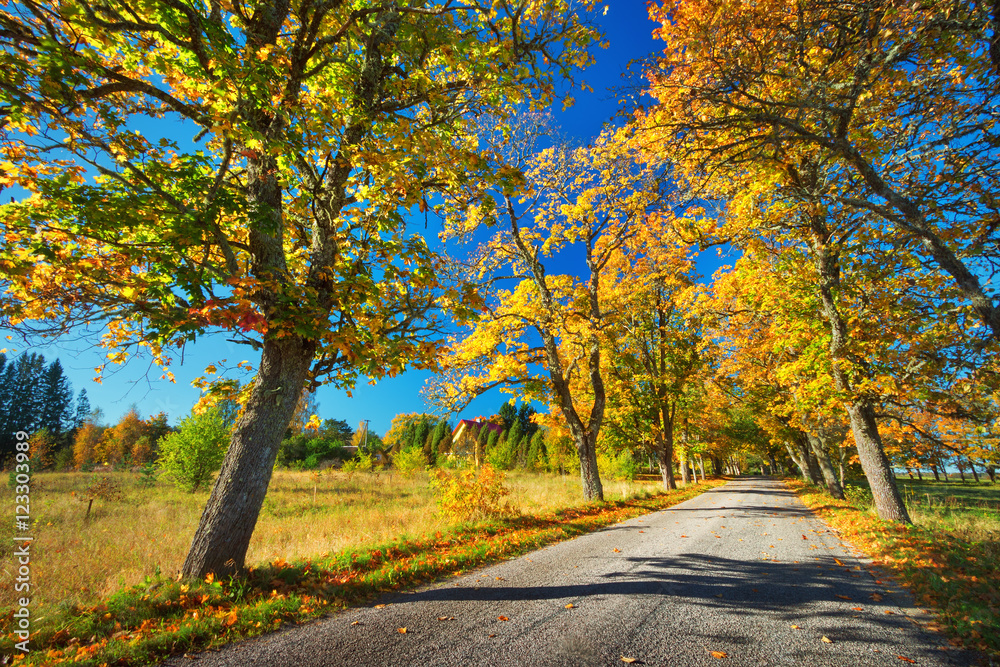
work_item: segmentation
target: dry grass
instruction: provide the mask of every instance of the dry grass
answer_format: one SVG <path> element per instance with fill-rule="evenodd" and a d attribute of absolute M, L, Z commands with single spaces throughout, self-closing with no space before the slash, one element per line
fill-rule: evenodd
<path fill-rule="evenodd" d="M 35 603 L 89 604 L 158 571 L 169 577 L 179 571 L 207 497 L 207 493 L 188 494 L 162 482 L 142 489 L 137 473 L 41 473 L 32 480 L 32 579 Z M 406 537 L 419 538 L 447 528 L 447 522 L 439 516 L 426 473 L 414 475 L 327 472 L 318 477 L 308 472 L 276 471 L 247 555 L 251 566 L 280 558 L 290 561 Z M 581 504 L 579 478 L 514 472 L 508 477 L 513 503 L 528 514 Z M 83 521 L 88 504 L 80 500 L 88 484 L 102 476 L 111 477 L 124 490 L 121 501 L 95 501 L 89 523 Z M 12 522 L 5 522 L 0 539 L 0 569 L 3 581 L 12 581 Z M 608 482 L 605 493 L 609 499 L 632 497 L 659 489 L 657 484 Z M 4 517 L 13 516 L 13 492 L 4 486 L 0 498 Z M 10 608 L 14 599 L 12 586 L 0 586 L 0 609 Z"/>

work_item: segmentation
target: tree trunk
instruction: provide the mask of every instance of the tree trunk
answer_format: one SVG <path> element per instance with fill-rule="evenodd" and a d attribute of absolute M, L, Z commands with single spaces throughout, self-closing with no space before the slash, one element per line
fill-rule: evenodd
<path fill-rule="evenodd" d="M 576 443 L 580 459 L 581 478 L 584 498 L 588 501 L 603 500 L 603 488 L 598 471 L 595 443 L 588 438 L 582 443 Z"/>
<path fill-rule="evenodd" d="M 187 578 L 203 578 L 210 572 L 221 578 L 244 569 L 247 549 L 271 478 L 280 442 L 290 421 L 313 359 L 315 344 L 297 337 L 280 339 L 265 338 L 260 367 L 242 416 L 235 426 L 227 454 L 204 511 L 182 570 L 182 575 Z"/>
<path fill-rule="evenodd" d="M 852 361 L 849 358 L 847 325 L 838 308 L 834 294 L 840 290 L 840 269 L 838 256 L 829 246 L 827 241 L 830 237 L 824 214 L 818 213 L 809 217 L 813 232 L 810 240 L 815 262 L 820 278 L 820 290 L 822 310 L 827 320 L 831 336 L 829 345 L 832 373 L 836 387 L 848 395 L 846 405 L 861 464 L 872 491 L 878 514 L 882 519 L 910 523 L 908 513 L 896 486 L 894 477 L 878 431 L 874 407 L 870 399 L 855 393 L 852 380 L 841 364 Z M 864 370 L 864 362 L 856 364 Z"/>
<path fill-rule="evenodd" d="M 718 456 L 713 455 L 711 460 L 712 460 L 713 469 L 716 476 L 721 476 L 723 473 L 722 464 Z"/>
<path fill-rule="evenodd" d="M 846 450 L 844 446 L 838 446 L 839 460 L 839 478 L 842 490 L 845 483 L 845 472 Z"/>
<path fill-rule="evenodd" d="M 682 483 L 686 486 L 690 484 L 690 471 L 687 462 L 687 457 L 685 452 L 682 449 L 679 453 L 680 468 L 682 479 Z"/>
<path fill-rule="evenodd" d="M 936 481 L 940 482 L 940 478 L 938 470 L 937 465 L 931 462 L 930 467 Z"/>
<path fill-rule="evenodd" d="M 818 436 L 806 433 L 805 436 L 820 469 L 826 488 L 833 497 L 839 499 L 844 499 L 844 494 L 841 486 L 837 478 L 828 454 L 824 444 Z"/>
<path fill-rule="evenodd" d="M 956 458 L 956 464 L 958 468 L 961 478 L 962 484 L 966 484 L 966 478 L 963 463 L 960 458 Z"/>
<path fill-rule="evenodd" d="M 805 456 L 809 466 L 810 478 L 813 484 L 819 485 L 823 485 L 823 478 L 821 470 L 815 454 L 811 450 L 806 441 L 803 441 L 800 446 L 804 448 Z"/>
<path fill-rule="evenodd" d="M 777 462 L 773 453 L 769 452 L 768 457 L 770 465 L 771 474 L 775 475 L 779 474 L 779 466 Z"/>
<path fill-rule="evenodd" d="M 856 401 L 847 406 L 861 464 L 869 483 L 879 517 L 885 520 L 911 523 L 908 513 L 897 488 L 890 464 L 885 454 L 877 427 L 874 409 L 868 402 Z"/>
<path fill-rule="evenodd" d="M 979 484 L 980 480 L 978 473 L 976 469 L 975 464 L 970 458 L 969 460 L 969 464 L 976 484 Z"/>
<path fill-rule="evenodd" d="M 659 466 L 664 489 L 669 490 L 673 490 L 677 488 L 672 466 L 673 452 L 672 436 L 665 435 L 658 436 L 659 441 L 656 446 L 655 452 Z"/>
<path fill-rule="evenodd" d="M 916 470 L 918 478 L 919 481 L 923 481 L 921 468 L 919 466 Z"/>
<path fill-rule="evenodd" d="M 986 466 L 985 469 L 989 477 L 992 484 L 996 484 L 996 474 L 995 467 L 991 466 Z"/>
<path fill-rule="evenodd" d="M 699 454 L 698 457 L 698 462 L 701 472 L 701 476 L 703 484 L 706 480 L 704 461 L 704 457 Z"/>
<path fill-rule="evenodd" d="M 787 441 L 785 441 L 785 446 L 788 453 L 800 471 L 803 481 L 809 483 L 814 481 L 811 476 L 811 471 L 809 466 L 807 453 L 800 448 L 800 443 L 796 443 L 795 447 Z"/>

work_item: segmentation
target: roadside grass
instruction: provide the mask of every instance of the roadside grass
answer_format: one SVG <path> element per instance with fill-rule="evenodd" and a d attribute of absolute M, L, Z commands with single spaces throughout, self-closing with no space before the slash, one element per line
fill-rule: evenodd
<path fill-rule="evenodd" d="M 508 480 L 523 513 L 516 518 L 452 526 L 437 516 L 425 476 L 372 479 L 373 475 L 357 475 L 331 484 L 326 493 L 353 508 L 351 512 L 300 515 L 322 491 L 308 473 L 277 473 L 270 503 L 255 534 L 256 557 L 246 577 L 181 583 L 161 569 L 150 568 L 138 580 L 97 596 L 88 593 L 86 602 L 54 598 L 50 592 L 42 606 L 32 605 L 32 651 L 17 664 L 147 664 L 177 653 L 207 649 L 368 601 L 380 594 L 509 557 L 680 502 L 724 482 L 714 480 L 666 494 L 656 493 L 654 485 L 613 483 L 610 490 L 634 497 L 595 504 L 580 504 L 578 483 L 546 475 L 509 475 Z M 96 538 L 138 547 L 129 519 L 142 522 L 164 503 L 175 520 L 193 504 L 196 510 L 188 532 L 179 540 L 170 531 L 152 540 L 170 543 L 179 553 L 170 553 L 170 547 L 155 546 L 180 564 L 203 501 L 175 497 L 164 489 L 157 489 L 152 500 L 132 509 L 111 507 L 96 516 L 84 533 L 103 521 L 113 524 Z M 0 616 L 1 648 L 9 653 L 16 639 L 12 632 L 13 609 L 8 605 Z M 413 517 L 412 526 L 389 518 L 393 510 Z M 71 504 L 74 529 L 81 528 L 82 508 Z M 296 527 L 308 532 L 304 546 L 291 539 Z M 43 527 L 56 527 L 53 498 Z M 38 476 L 50 492 L 57 487 L 57 480 Z M 318 526 L 350 519 L 350 528 Z M 328 548 L 318 552 L 325 530 L 330 530 Z M 54 574 L 61 569 L 57 559 L 45 565 Z M 284 550 L 278 557 L 262 559 L 271 550 Z M 338 535 L 354 530 L 354 541 Z M 32 497 L 44 504 L 45 494 Z"/>
<path fill-rule="evenodd" d="M 787 480 L 805 503 L 839 532 L 842 537 L 867 553 L 875 563 L 892 573 L 914 596 L 917 603 L 936 612 L 937 620 L 930 628 L 944 630 L 955 644 L 978 650 L 996 662 L 1000 657 L 1000 592 L 997 585 L 1000 568 L 1000 512 L 989 507 L 997 493 L 996 487 L 961 487 L 957 484 L 918 483 L 919 494 L 908 481 L 898 480 L 914 525 L 906 526 L 880 520 L 868 504 L 835 500 L 823 491 L 798 480 Z M 961 498 L 936 504 L 936 499 Z M 964 494 L 955 494 L 955 487 L 964 488 Z M 924 494 L 931 494 L 930 508 Z"/>
<path fill-rule="evenodd" d="M 40 473 L 32 477 L 31 491 L 33 604 L 91 604 L 158 572 L 169 578 L 179 572 L 209 492 L 190 494 L 161 481 L 142 487 L 140 474 L 125 472 L 98 473 Z M 426 473 L 410 475 L 357 473 L 276 471 L 248 551 L 247 563 L 266 563 L 276 559 L 295 560 L 366 544 L 379 544 L 401 537 L 418 538 L 448 529 L 449 523 L 439 515 Z M 514 472 L 506 475 L 512 503 L 527 513 L 550 511 L 580 503 L 579 480 L 577 476 Z M 86 522 L 88 485 L 105 477 L 122 491 L 120 500 L 96 499 Z M 0 527 L 0 571 L 11 575 L 14 526 L 11 520 Z M 609 486 L 609 497 L 629 497 L 655 485 L 612 482 Z M 3 516 L 14 516 L 14 492 L 0 481 L 0 506 Z M 18 595 L 11 586 L 0 586 L 0 612 L 12 607 Z"/>

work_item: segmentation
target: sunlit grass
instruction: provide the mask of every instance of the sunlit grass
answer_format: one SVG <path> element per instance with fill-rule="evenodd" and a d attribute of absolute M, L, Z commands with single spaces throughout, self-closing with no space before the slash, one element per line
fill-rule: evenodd
<path fill-rule="evenodd" d="M 958 643 L 981 651 L 995 659 L 1000 658 L 1000 593 L 996 585 L 1000 562 L 1000 512 L 996 511 L 997 486 L 926 482 L 913 484 L 899 479 L 902 493 L 914 525 L 910 526 L 881 521 L 872 509 L 833 499 L 825 492 L 797 481 L 791 483 L 806 503 L 821 514 L 843 537 L 868 553 L 875 562 L 890 570 L 914 595 L 918 603 L 936 611 L 939 625 Z"/>
<path fill-rule="evenodd" d="M 147 488 L 140 487 L 138 473 L 41 473 L 33 478 L 31 495 L 33 604 L 87 604 L 157 572 L 169 577 L 178 574 L 209 492 L 189 494 L 160 481 Z M 413 475 L 327 472 L 323 473 L 276 471 L 248 552 L 248 565 L 268 563 L 279 558 L 290 561 L 403 538 L 420 538 L 448 528 L 448 522 L 439 515 L 426 472 Z M 532 514 L 578 505 L 582 503 L 579 477 L 510 472 L 507 482 L 512 489 L 511 500 L 523 512 Z M 123 489 L 121 501 L 95 500 L 89 522 L 84 521 L 88 503 L 83 500 L 85 488 L 98 477 L 110 477 Z M 608 482 L 608 499 L 636 497 L 658 487 L 651 482 Z M 7 522 L 0 547 L 0 561 L 6 582 L 12 580 L 12 522 Z M 12 586 L 0 586 L 0 609 L 11 607 L 16 596 Z M 3 485 L 2 503 L 4 516 L 13 516 L 13 493 Z"/>
<path fill-rule="evenodd" d="M 145 577 L 138 585 L 118 588 L 112 594 L 83 605 L 47 605 L 35 610 L 32 651 L 21 664 L 47 666 L 66 663 L 84 665 L 154 663 L 169 655 L 211 648 L 367 601 L 384 592 L 425 582 L 526 552 L 675 504 L 726 482 L 718 480 L 658 495 L 658 484 L 627 484 L 607 489 L 608 502 L 581 503 L 578 480 L 541 475 L 512 475 L 510 481 L 523 514 L 446 527 L 435 517 L 425 475 L 408 478 L 364 475 L 314 478 L 308 473 L 283 473 L 277 476 L 270 503 L 259 524 L 267 529 L 255 537 L 259 555 L 291 534 L 283 523 L 303 520 L 299 513 L 311 509 L 314 522 L 331 522 L 349 515 L 356 521 L 345 530 L 357 532 L 363 523 L 370 538 L 385 531 L 394 537 L 385 542 L 353 543 L 348 548 L 300 558 L 287 557 L 295 547 L 288 546 L 283 557 L 253 564 L 244 576 L 220 580 L 180 581 L 160 576 Z M 161 487 L 132 497 L 130 509 L 110 510 L 95 521 L 132 516 L 138 519 L 136 506 L 145 506 L 148 514 L 162 503 L 186 507 L 194 501 Z M 427 515 L 403 531 L 367 523 L 380 516 L 377 511 L 365 515 L 366 507 L 398 512 L 402 503 L 422 507 Z M 14 643 L 12 610 L 0 614 L 0 651 Z M 324 493 L 335 495 L 350 511 L 320 501 Z M 633 488 L 639 497 L 625 501 L 612 498 Z M 442 528 L 420 538 L 415 531 L 431 529 Z M 127 537 L 118 541 L 119 549 L 128 548 Z M 57 498 L 55 478 L 48 493 Z"/>

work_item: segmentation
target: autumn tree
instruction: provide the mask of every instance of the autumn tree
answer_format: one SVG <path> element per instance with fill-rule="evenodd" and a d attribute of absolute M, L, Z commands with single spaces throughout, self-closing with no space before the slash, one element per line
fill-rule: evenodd
<path fill-rule="evenodd" d="M 676 488 L 673 470 L 675 428 L 688 403 L 689 383 L 700 367 L 700 326 L 692 307 L 693 268 L 687 244 L 680 243 L 665 219 L 651 218 L 612 258 L 608 265 L 608 289 L 616 293 L 613 317 L 605 331 L 609 427 L 623 441 L 641 444 L 656 456 L 665 489 Z"/>
<path fill-rule="evenodd" d="M 22 186 L 32 196 L 3 207 L 6 244 L 0 253 L 5 289 L 2 305 L 3 322 L 27 330 L 104 321 L 112 362 L 122 362 L 142 345 L 164 365 L 170 349 L 216 330 L 260 353 L 225 460 L 183 567 L 184 576 L 224 575 L 242 568 L 279 446 L 302 388 L 329 380 L 346 387 L 361 373 L 374 377 L 399 373 L 408 363 L 431 364 L 435 348 L 424 339 L 436 329 L 429 309 L 455 301 L 438 290 L 436 261 L 422 238 L 405 232 L 404 212 L 426 205 L 428 194 L 492 175 L 484 170 L 468 120 L 485 112 L 502 119 L 510 108 L 548 104 L 559 79 L 585 63 L 596 33 L 585 24 L 589 2 L 524 0 L 483 5 L 455 0 L 381 3 L 315 2 L 193 3 L 155 0 L 140 6 L 114 0 L 99 4 L 24 2 L 2 9 L 5 72 L 3 186 Z M 186 138 L 161 137 L 164 126 Z"/>
<path fill-rule="evenodd" d="M 766 182 L 795 182 L 803 151 L 838 173 L 836 181 L 816 193 L 818 199 L 879 217 L 900 246 L 913 239 L 921 255 L 950 277 L 966 303 L 994 337 L 1000 337 L 1000 311 L 993 286 L 983 284 L 980 277 L 996 269 L 996 254 L 985 251 L 997 243 L 1000 198 L 994 173 L 996 166 L 997 119 L 992 104 L 1000 85 L 996 56 L 996 18 L 989 3 L 963 3 L 941 0 L 905 5 L 866 0 L 860 2 L 793 0 L 753 3 L 700 0 L 651 6 L 651 17 L 660 23 L 657 34 L 666 46 L 649 72 L 650 92 L 658 102 L 643 115 L 650 149 L 671 153 L 695 183 L 707 175 L 715 178 L 753 167 Z"/>
<path fill-rule="evenodd" d="M 453 342 L 451 353 L 443 362 L 448 371 L 432 385 L 433 399 L 454 411 L 491 388 L 500 387 L 557 407 L 579 455 L 584 497 L 589 500 L 604 498 L 597 466 L 596 442 L 603 423 L 607 399 L 602 361 L 602 332 L 608 323 L 606 270 L 609 261 L 660 202 L 658 170 L 642 163 L 621 137 L 608 130 L 588 147 L 574 148 L 560 145 L 531 154 L 514 155 L 510 165 L 524 171 L 524 184 L 496 190 L 460 222 L 465 231 L 484 222 L 498 229 L 493 239 L 479 247 L 469 263 L 469 273 L 483 285 L 483 311 L 475 325 Z M 555 257 L 579 257 L 572 274 L 554 274 Z"/>

